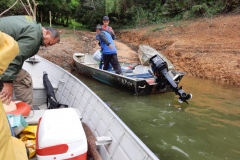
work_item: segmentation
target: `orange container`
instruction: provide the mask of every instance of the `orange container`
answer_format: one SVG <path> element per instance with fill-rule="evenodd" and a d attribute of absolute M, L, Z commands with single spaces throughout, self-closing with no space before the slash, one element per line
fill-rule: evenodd
<path fill-rule="evenodd" d="M 20 114 L 24 116 L 26 116 L 30 113 L 31 109 L 31 108 L 27 103 L 23 102 L 19 101 L 21 102 L 18 102 L 16 103 L 17 109 L 13 111 L 5 113 L 8 114 L 19 115 Z M 13 102 L 15 102 L 14 100 Z"/>

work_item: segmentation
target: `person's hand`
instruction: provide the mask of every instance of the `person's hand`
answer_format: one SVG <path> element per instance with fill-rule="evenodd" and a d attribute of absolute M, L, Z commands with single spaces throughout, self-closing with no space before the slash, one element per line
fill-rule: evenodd
<path fill-rule="evenodd" d="M 110 44 L 109 47 L 111 49 L 115 48 Z"/>
<path fill-rule="evenodd" d="M 115 35 L 114 31 L 112 30 L 111 29 L 112 35 Z"/>
<path fill-rule="evenodd" d="M 0 98 L 2 101 L 4 103 L 8 105 L 11 101 L 12 100 L 13 88 L 13 83 L 4 83 L 4 85 L 2 91 L 0 93 Z"/>

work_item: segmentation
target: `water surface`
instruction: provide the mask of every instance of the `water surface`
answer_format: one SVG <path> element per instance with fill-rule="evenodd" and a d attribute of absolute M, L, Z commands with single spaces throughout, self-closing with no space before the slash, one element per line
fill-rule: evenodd
<path fill-rule="evenodd" d="M 240 159 L 240 88 L 238 87 L 217 84 L 211 81 L 203 80 L 185 76 L 180 84 L 187 93 L 191 92 L 194 98 L 189 101 L 190 105 L 185 104 L 181 104 L 177 101 L 178 97 L 173 93 L 169 93 L 158 95 L 154 95 L 137 97 L 128 93 L 114 88 L 105 84 L 92 79 L 77 75 L 77 77 L 96 93 L 126 124 L 160 159 L 165 160 L 236 160 Z"/>

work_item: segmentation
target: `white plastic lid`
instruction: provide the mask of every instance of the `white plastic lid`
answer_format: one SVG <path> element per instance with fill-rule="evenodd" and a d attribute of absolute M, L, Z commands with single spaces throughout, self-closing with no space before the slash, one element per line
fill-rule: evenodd
<path fill-rule="evenodd" d="M 81 142 L 85 143 L 86 141 L 86 136 L 82 126 L 82 124 L 76 112 L 73 108 L 65 108 L 63 109 L 57 109 L 47 110 L 44 114 L 40 123 L 38 134 L 38 142 L 39 148 L 43 148 L 56 145 L 63 144 L 68 144 L 72 143 Z"/>

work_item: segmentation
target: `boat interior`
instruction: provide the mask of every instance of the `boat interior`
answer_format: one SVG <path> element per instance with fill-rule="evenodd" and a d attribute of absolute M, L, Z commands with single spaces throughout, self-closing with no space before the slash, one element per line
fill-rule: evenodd
<path fill-rule="evenodd" d="M 28 71 L 31 75 L 33 80 L 33 95 L 34 107 L 38 107 L 39 110 L 31 110 L 29 115 L 25 118 L 26 122 L 30 125 L 38 124 L 39 120 L 47 110 L 47 99 L 46 92 L 45 88 L 43 84 L 43 72 L 46 71 L 49 79 L 55 91 L 56 98 L 59 103 L 63 104 L 68 105 L 68 108 L 73 108 L 76 112 L 79 118 L 82 122 L 86 123 L 93 133 L 95 137 L 100 138 L 99 143 L 98 150 L 103 160 L 104 159 L 124 159 L 128 160 L 135 159 L 157 159 L 156 157 L 146 146 L 119 118 L 102 100 L 83 83 L 78 79 L 72 75 L 68 72 L 48 61 L 38 56 L 37 55 L 35 61 L 27 60 L 24 64 L 23 68 Z M 36 155 L 33 159 L 37 159 Z M 102 139 L 101 137 L 106 137 Z"/>
<path fill-rule="evenodd" d="M 149 69 L 151 72 L 151 67 L 149 66 L 141 65 L 140 63 L 138 64 L 132 64 L 128 63 L 120 62 L 120 65 L 122 69 L 122 76 L 123 76 L 136 80 L 145 80 L 150 84 L 154 83 L 154 79 L 152 75 L 149 73 Z M 97 69 L 102 70 L 100 69 L 99 68 L 99 64 L 97 61 L 93 60 L 93 55 L 90 54 L 76 53 L 74 55 L 78 61 L 78 62 L 83 64 L 84 65 Z M 169 74 L 176 83 L 179 83 L 182 78 L 182 77 L 186 74 L 175 70 L 174 71 L 174 66 L 173 68 L 171 63 L 171 67 L 168 72 Z M 112 68 L 107 70 L 108 72 L 115 73 L 115 72 Z"/>

